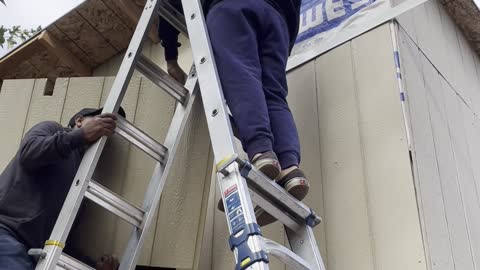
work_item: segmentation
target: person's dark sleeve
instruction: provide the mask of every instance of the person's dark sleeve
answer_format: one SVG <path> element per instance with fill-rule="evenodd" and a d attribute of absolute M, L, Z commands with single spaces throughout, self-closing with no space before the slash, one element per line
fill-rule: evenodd
<path fill-rule="evenodd" d="M 178 47 L 182 46 L 178 41 L 179 31 L 167 21 L 164 18 L 160 17 L 158 31 L 159 38 L 163 47 L 165 48 L 165 61 L 175 60 L 179 59 L 178 58 Z M 170 0 L 169 3 L 179 12 L 183 15 L 183 8 L 180 0 Z"/>
<path fill-rule="evenodd" d="M 20 148 L 18 153 L 20 164 L 26 168 L 31 170 L 40 168 L 48 165 L 53 164 L 59 160 L 67 158 L 72 151 L 87 144 L 83 136 L 83 131 L 80 129 L 75 129 L 69 132 L 65 131 L 61 125 L 55 122 L 49 121 L 45 121 L 36 125 L 26 134 L 21 143 Z"/>

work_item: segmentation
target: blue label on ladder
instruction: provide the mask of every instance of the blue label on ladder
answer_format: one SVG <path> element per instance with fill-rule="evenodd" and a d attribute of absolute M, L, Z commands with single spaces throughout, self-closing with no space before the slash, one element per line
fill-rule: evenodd
<path fill-rule="evenodd" d="M 226 204 L 229 222 L 233 232 L 234 232 L 244 227 L 245 223 L 243 208 L 241 204 L 237 187 L 236 185 L 231 188 L 225 192 Z"/>

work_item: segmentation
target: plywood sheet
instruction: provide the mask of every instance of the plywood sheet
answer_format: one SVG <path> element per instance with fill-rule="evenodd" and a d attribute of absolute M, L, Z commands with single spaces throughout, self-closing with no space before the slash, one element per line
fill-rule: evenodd
<path fill-rule="evenodd" d="M 1 86 L 0 97 L 0 137 L 2 142 L 9 142 L 2 146 L 0 157 L 0 171 L 3 171 L 17 151 L 22 138 L 30 104 L 32 93 L 34 86 L 34 80 L 5 80 Z"/>
<path fill-rule="evenodd" d="M 54 24 L 53 24 L 46 29 L 50 33 L 58 40 L 70 51 L 79 59 L 80 59 L 90 67 L 94 67 L 98 65 L 99 63 L 97 59 L 90 55 L 81 47 L 73 40 L 66 35 L 61 29 Z"/>
<path fill-rule="evenodd" d="M 107 40 L 107 39 L 98 32 L 84 19 L 75 11 L 69 13 L 56 22 L 55 24 L 65 35 L 79 46 L 85 52 L 95 60 L 97 64 L 105 62 L 106 60 L 110 58 L 118 52 Z"/>
<path fill-rule="evenodd" d="M 46 95 L 45 90 L 47 86 L 47 79 L 36 79 L 32 95 L 32 98 L 28 113 L 27 120 L 25 126 L 25 133 L 36 124 L 42 121 L 48 120 L 60 122 L 62 112 L 69 80 L 68 78 L 56 79 L 52 95 Z"/>
<path fill-rule="evenodd" d="M 120 51 L 127 47 L 130 41 L 131 36 L 133 32 L 117 15 L 114 11 L 109 8 L 102 0 L 91 0 L 85 2 L 75 9 L 90 25 L 91 25 L 118 51 Z"/>
<path fill-rule="evenodd" d="M 134 30 L 136 26 L 121 9 L 118 4 L 118 1 L 116 0 L 102 0 L 104 4 L 110 8 L 131 31 L 133 31 Z"/>
<path fill-rule="evenodd" d="M 327 250 L 327 269 L 374 269 L 374 257 L 371 236 L 368 206 L 367 202 L 366 183 L 359 125 L 358 105 L 355 90 L 355 82 L 350 42 L 349 42 L 316 59 L 316 74 L 318 97 L 318 114 L 320 127 L 321 167 L 321 173 L 323 181 L 323 194 L 325 202 L 324 221 Z"/>
<path fill-rule="evenodd" d="M 28 60 L 29 63 L 33 66 L 39 71 L 36 75 L 37 77 L 50 78 L 55 78 L 56 69 L 56 65 L 58 62 L 58 58 L 53 55 L 49 55 L 49 54 L 46 50 L 42 50 L 42 51 L 30 56 Z M 71 72 L 70 75 L 72 74 Z M 31 77 L 34 78 L 36 77 Z"/>
<path fill-rule="evenodd" d="M 377 269 L 425 269 L 425 260 L 414 188 L 410 165 L 404 125 L 393 58 L 393 50 L 389 25 L 386 24 L 352 41 L 353 67 L 355 71 L 357 101 L 359 109 L 360 135 L 362 139 L 369 213 L 373 244 L 375 251 L 374 264 Z"/>

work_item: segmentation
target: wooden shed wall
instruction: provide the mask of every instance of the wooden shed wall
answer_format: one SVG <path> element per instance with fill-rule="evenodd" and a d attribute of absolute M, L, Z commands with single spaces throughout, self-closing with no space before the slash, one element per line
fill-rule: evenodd
<path fill-rule="evenodd" d="M 323 216 L 324 222 L 315 231 L 329 270 L 358 269 L 401 269 L 426 270 L 426 265 L 404 124 L 394 66 L 391 33 L 388 25 L 383 25 L 290 72 L 288 77 L 290 88 L 289 101 L 298 126 L 302 145 L 303 167 L 313 183 L 307 203 Z M 170 182 L 157 222 L 142 257 L 143 264 L 184 269 L 221 270 L 232 268 L 232 254 L 228 251 L 226 224 L 223 214 L 215 210 L 216 198 L 206 194 L 214 194 L 215 186 L 201 187 L 211 179 L 211 157 L 207 133 L 199 107 L 198 120 L 191 121 L 174 175 Z M 113 79 L 108 77 L 58 79 L 52 98 L 40 94 L 35 98 L 36 84 L 41 91 L 43 80 L 5 81 L 0 96 L 0 125 L 2 132 L 2 165 L 15 153 L 20 138 L 27 126 L 27 118 L 31 123 L 47 118 L 64 122 L 79 107 L 100 105 Z M 116 138 L 111 142 L 119 147 L 106 155 L 114 159 L 112 163 L 102 162 L 104 168 L 95 175 L 99 179 L 105 179 L 104 184 L 137 202 L 153 167 L 146 156 Z M 132 83 L 125 105 L 128 118 L 159 139 L 163 138 L 173 107 L 173 102 L 149 82 L 137 76 Z M 112 250 L 116 251 L 125 240 L 126 227 L 92 206 L 90 215 L 96 217 L 82 226 L 102 239 L 106 236 L 113 240 L 96 243 L 93 256 Z M 110 76 L 115 74 L 121 59 L 117 58 L 95 70 L 95 76 Z M 147 44 L 144 53 L 163 67 L 163 48 Z M 264 229 L 265 235 L 284 243 L 283 230 L 277 223 Z M 187 46 L 183 46 L 180 61 L 186 69 L 191 61 Z M 57 107 L 43 118 L 41 107 Z M 274 260 L 272 269 L 284 270 L 284 266 Z M 11 127 L 10 132 L 3 132 L 3 127 Z M 100 217 L 106 228 L 99 226 Z M 11 116 L 20 121 L 13 124 Z M 109 178 L 107 171 L 114 174 Z"/>
<path fill-rule="evenodd" d="M 480 219 L 478 214 L 480 210 L 480 173 L 478 169 L 480 132 L 478 115 L 480 107 L 480 60 L 438 1 L 431 1 L 426 4 L 404 15 L 399 19 L 400 27 L 398 31 L 400 56 L 408 107 L 411 130 L 413 160 L 427 260 L 429 269 L 480 269 Z"/>
<path fill-rule="evenodd" d="M 323 216 L 325 222 L 315 230 L 328 270 L 361 269 L 369 270 L 376 269 L 426 269 L 426 265 L 412 173 L 406 139 L 406 134 L 395 71 L 391 34 L 388 24 L 363 35 L 290 72 L 288 76 L 290 91 L 289 102 L 299 130 L 302 147 L 302 167 L 311 178 L 312 188 L 306 202 Z M 208 211 L 213 220 L 208 219 L 206 226 L 206 243 L 203 252 L 203 270 L 217 270 L 230 269 L 233 264 L 233 258 L 227 244 L 228 234 L 224 214 L 216 210 L 212 202 Z M 285 243 L 283 228 L 277 223 L 263 229 L 265 235 L 281 243 Z M 94 73 L 102 76 L 114 74 L 121 59 L 117 58 L 97 69 Z M 148 44 L 144 52 L 152 57 L 162 66 L 163 50 L 160 46 Z M 183 41 L 179 62 L 185 69 L 191 62 L 187 42 Z M 285 270 L 285 266 L 273 259 L 272 270 Z M 216 192 L 214 202 L 221 196 Z"/>

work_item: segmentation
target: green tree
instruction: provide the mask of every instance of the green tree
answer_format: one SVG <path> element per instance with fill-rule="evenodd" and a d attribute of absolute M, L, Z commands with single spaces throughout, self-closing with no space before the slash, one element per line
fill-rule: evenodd
<path fill-rule="evenodd" d="M 0 47 L 4 49 L 5 42 L 8 49 L 9 49 L 13 47 L 18 44 L 19 41 L 23 42 L 25 41 L 30 37 L 41 30 L 41 26 L 39 26 L 35 29 L 23 29 L 19 26 L 14 26 L 10 29 L 7 28 L 2 25 L 0 25 Z M 1 3 L 5 5 L 5 0 L 0 0 Z"/>
<path fill-rule="evenodd" d="M 13 26 L 13 27 L 9 29 L 1 25 L 0 26 L 0 47 L 4 48 L 5 44 L 9 50 L 20 42 L 24 42 L 25 41 L 30 37 L 41 30 L 41 26 L 39 26 L 35 29 L 22 29 L 21 26 Z"/>

